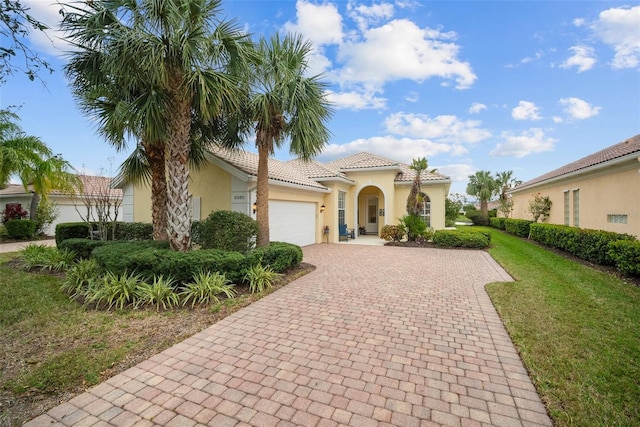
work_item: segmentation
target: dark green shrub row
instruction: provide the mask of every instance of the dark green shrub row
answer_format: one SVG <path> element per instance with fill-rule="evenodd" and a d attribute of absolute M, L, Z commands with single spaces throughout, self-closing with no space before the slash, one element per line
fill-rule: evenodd
<path fill-rule="evenodd" d="M 135 241 L 140 240 L 153 240 L 153 227 L 151 223 L 135 222 L 117 222 L 115 230 L 115 240 Z"/>
<path fill-rule="evenodd" d="M 85 222 L 71 222 L 69 223 L 60 223 L 56 225 L 55 234 L 55 238 L 57 246 L 63 241 L 68 239 L 77 238 L 90 238 L 90 225 Z"/>
<path fill-rule="evenodd" d="M 472 230 L 437 230 L 434 235 L 433 239 L 433 243 L 438 246 L 446 247 L 465 248 L 485 248 L 489 246 L 490 241 L 490 237 L 487 237 L 486 232 L 479 232 Z"/>
<path fill-rule="evenodd" d="M 466 213 L 466 217 L 470 219 L 472 221 L 473 225 L 485 226 L 489 225 L 489 216 L 483 212 L 478 210 L 471 210 L 467 212 Z"/>
<path fill-rule="evenodd" d="M 8 234 L 10 238 L 17 239 L 28 239 L 34 236 L 36 229 L 36 221 L 31 220 L 27 219 L 12 219 L 6 221 L 4 225 Z"/>
<path fill-rule="evenodd" d="M 609 254 L 609 247 L 610 243 L 622 240 L 636 240 L 631 235 L 598 230 L 585 229 L 561 225 L 539 223 L 535 223 L 530 225 L 530 239 L 547 246 L 563 250 L 587 261 L 602 265 L 613 265 L 614 261 Z"/>
<path fill-rule="evenodd" d="M 97 247 L 102 246 L 112 242 L 106 242 L 98 240 L 93 240 L 85 238 L 73 238 L 64 240 L 57 245 L 58 249 L 63 250 L 67 250 L 72 251 L 77 254 L 76 259 L 87 259 L 91 257 L 93 250 Z"/>
<path fill-rule="evenodd" d="M 491 227 L 496 228 L 501 230 L 505 230 L 505 220 L 508 218 L 500 217 L 494 217 L 496 218 L 491 218 L 489 219 L 490 225 Z"/>
<path fill-rule="evenodd" d="M 133 222 L 117 222 L 115 230 L 115 240 L 123 240 L 127 241 L 142 240 L 152 240 L 153 225 L 149 223 Z M 96 223 L 76 222 L 73 223 L 63 223 L 57 224 L 55 232 L 56 244 L 58 245 L 65 240 L 76 238 L 90 238 L 90 230 L 94 231 L 98 229 Z M 111 231 L 109 229 L 108 238 L 111 239 Z"/>
<path fill-rule="evenodd" d="M 609 243 L 609 250 L 608 254 L 618 270 L 625 274 L 640 276 L 640 241 L 626 240 L 621 240 L 614 242 Z"/>
<path fill-rule="evenodd" d="M 271 266 L 274 271 L 281 272 L 299 265 L 302 259 L 302 251 L 298 246 L 279 242 L 273 242 L 267 247 L 257 249 L 245 255 L 234 251 L 226 251 L 218 249 L 203 249 L 186 252 L 178 252 L 170 250 L 167 242 L 141 241 L 139 242 L 117 242 L 97 247 L 93 250 L 92 255 L 102 269 L 117 274 L 121 274 L 125 272 L 135 272 L 146 279 L 161 275 L 168 276 L 174 278 L 178 284 L 190 281 L 194 275 L 202 271 L 206 271 L 223 273 L 230 280 L 235 283 L 240 283 L 250 267 L 259 263 Z"/>
<path fill-rule="evenodd" d="M 518 219 L 508 218 L 504 220 L 505 230 L 506 231 L 511 234 L 521 237 L 528 237 L 530 232 L 529 228 L 533 221 Z"/>

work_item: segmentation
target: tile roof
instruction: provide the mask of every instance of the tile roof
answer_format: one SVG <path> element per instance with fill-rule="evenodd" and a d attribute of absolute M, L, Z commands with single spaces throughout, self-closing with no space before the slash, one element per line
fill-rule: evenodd
<path fill-rule="evenodd" d="M 268 158 L 269 178 L 273 180 L 317 189 L 326 190 L 326 187 L 304 175 L 301 171 L 289 164 L 272 158 Z M 219 148 L 212 148 L 211 152 L 222 160 L 249 175 L 257 177 L 258 161 L 258 154 L 242 150 L 230 150 Z"/>
<path fill-rule="evenodd" d="M 311 179 L 316 179 L 318 180 L 334 178 L 338 178 L 351 181 L 346 175 L 338 170 L 327 165 L 314 160 L 310 160 L 306 161 L 301 159 L 294 159 L 287 162 L 289 164 Z"/>
<path fill-rule="evenodd" d="M 122 198 L 123 194 L 121 189 L 109 188 L 111 184 L 112 178 L 107 177 L 103 177 L 83 175 L 77 175 L 83 184 L 83 194 L 87 195 L 96 196 L 101 194 L 108 189 L 110 196 L 116 198 Z M 10 184 L 5 188 L 0 190 L 0 195 L 21 195 L 29 193 L 33 190 L 33 186 L 29 185 L 26 191 L 22 184 Z M 52 190 L 49 195 L 64 195 L 64 192 L 57 190 Z"/>
<path fill-rule="evenodd" d="M 592 167 L 606 164 L 606 163 L 625 156 L 636 153 L 640 156 L 640 134 L 587 156 L 542 175 L 524 183 L 510 191 L 517 191 L 557 178 Z"/>

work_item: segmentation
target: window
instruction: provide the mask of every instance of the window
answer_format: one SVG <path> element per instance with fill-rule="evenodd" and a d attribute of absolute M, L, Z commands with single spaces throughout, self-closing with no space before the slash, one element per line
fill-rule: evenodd
<path fill-rule="evenodd" d="M 564 225 L 570 225 L 570 195 L 568 190 L 564 192 Z"/>
<path fill-rule="evenodd" d="M 629 215 L 623 214 L 608 214 L 607 217 L 607 222 L 610 223 L 623 224 L 627 224 L 628 216 Z"/>
<path fill-rule="evenodd" d="M 574 189 L 573 192 L 573 226 L 575 227 L 579 227 L 579 189 Z"/>
<path fill-rule="evenodd" d="M 340 225 L 345 224 L 346 224 L 345 215 L 345 208 L 346 192 L 339 191 L 338 194 L 338 220 Z"/>
<path fill-rule="evenodd" d="M 431 227 L 430 223 L 431 203 L 429 198 L 426 194 L 422 193 L 421 192 L 422 200 L 423 200 L 422 205 L 422 210 L 420 215 L 425 223 L 427 227 Z"/>

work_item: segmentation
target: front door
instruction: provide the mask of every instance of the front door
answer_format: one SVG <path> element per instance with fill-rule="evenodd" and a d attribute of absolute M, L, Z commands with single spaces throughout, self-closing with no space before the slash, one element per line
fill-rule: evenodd
<path fill-rule="evenodd" d="M 378 234 L 378 197 L 369 197 L 367 200 L 366 230 L 367 234 Z"/>

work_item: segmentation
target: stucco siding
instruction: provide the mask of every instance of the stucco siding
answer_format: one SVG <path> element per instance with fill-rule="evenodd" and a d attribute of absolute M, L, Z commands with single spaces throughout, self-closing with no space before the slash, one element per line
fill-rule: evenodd
<path fill-rule="evenodd" d="M 546 222 L 554 224 L 565 224 L 565 192 L 568 192 L 569 204 L 569 225 L 575 226 L 574 209 L 574 193 L 578 189 L 578 226 L 582 228 L 597 229 L 631 234 L 640 237 L 640 183 L 639 164 L 635 162 L 590 173 L 558 180 L 552 183 L 512 192 L 514 204 L 513 218 L 526 219 L 532 219 L 531 214 L 527 212 L 529 202 L 535 193 L 539 193 L 543 196 L 548 196 L 552 202 L 550 215 Z M 610 215 L 626 216 L 626 224 L 610 222 Z"/>

